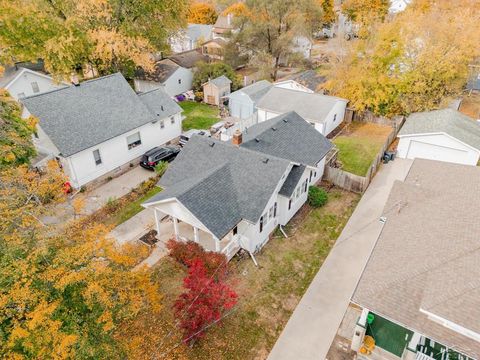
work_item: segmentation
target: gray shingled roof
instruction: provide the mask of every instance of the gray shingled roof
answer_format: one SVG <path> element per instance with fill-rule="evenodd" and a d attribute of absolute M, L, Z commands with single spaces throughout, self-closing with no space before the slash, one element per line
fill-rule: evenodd
<path fill-rule="evenodd" d="M 268 91 L 272 86 L 272 85 L 269 81 L 265 80 L 262 80 L 242 88 L 231 94 L 230 96 L 233 95 L 238 92 L 239 93 L 243 93 L 250 97 L 251 100 L 255 103 L 257 103 Z"/>
<path fill-rule="evenodd" d="M 221 76 L 214 79 L 208 81 L 217 87 L 222 87 L 227 86 L 233 82 L 229 79 L 229 78 L 224 75 L 221 75 Z"/>
<path fill-rule="evenodd" d="M 69 156 L 137 128 L 157 119 L 156 113 L 151 111 L 134 91 L 120 73 L 107 76 L 83 82 L 78 86 L 72 86 L 33 96 L 22 99 L 23 103 L 31 114 L 39 118 L 39 124 L 64 157 Z"/>
<path fill-rule="evenodd" d="M 478 218 L 480 211 L 480 168 L 471 166 L 420 159 L 416 158 L 405 181 L 394 183 L 383 214 L 387 219 L 352 299 L 355 303 L 456 350 L 475 358 L 480 358 L 480 343 L 431 320 L 420 309 L 429 312 L 480 334 L 480 222 Z"/>
<path fill-rule="evenodd" d="M 257 222 L 280 180 L 290 165 L 289 161 L 240 148 L 228 143 L 198 136 L 193 136 L 160 180 L 159 185 L 166 189 L 147 201 L 145 205 L 169 198 L 176 198 L 194 214 L 217 238 L 222 239 L 242 218 L 252 222 Z"/>
<path fill-rule="evenodd" d="M 241 147 L 286 159 L 301 164 L 316 166 L 319 161 L 324 158 L 333 145 L 330 141 L 307 122 L 297 113 L 292 111 L 281 115 L 248 128 L 243 135 L 243 141 Z"/>
<path fill-rule="evenodd" d="M 137 69 L 135 73 L 135 77 L 141 80 L 152 81 L 163 83 L 170 78 L 173 74 L 179 67 L 177 63 L 169 59 L 163 59 L 155 63 L 154 72 L 146 72 L 141 68 Z"/>
<path fill-rule="evenodd" d="M 178 65 L 185 68 L 190 69 L 195 67 L 197 63 L 202 62 L 208 62 L 208 57 L 203 55 L 199 49 L 195 49 L 175 54 L 169 57 L 169 59 Z"/>
<path fill-rule="evenodd" d="M 320 85 L 326 82 L 326 77 L 319 74 L 314 70 L 307 70 L 302 72 L 291 75 L 281 79 L 279 81 L 289 80 L 293 80 L 308 88 L 313 91 L 318 91 Z"/>
<path fill-rule="evenodd" d="M 195 44 L 199 39 L 203 39 L 205 41 L 210 39 L 213 27 L 213 25 L 203 24 L 188 24 L 187 29 L 186 27 L 185 32 L 189 39 Z"/>
<path fill-rule="evenodd" d="M 480 149 L 480 125 L 475 121 L 469 117 L 453 109 L 448 108 L 446 109 L 437 110 L 426 112 L 413 113 L 409 116 L 398 135 L 408 135 L 443 132 L 477 149 Z"/>
<path fill-rule="evenodd" d="M 310 122 L 323 123 L 327 115 L 338 102 L 341 101 L 346 103 L 347 100 L 336 97 L 323 95 L 315 93 L 307 93 L 300 91 L 276 87 L 272 87 L 260 100 L 257 105 L 258 108 L 268 110 L 275 113 L 285 113 L 290 111 L 294 111 Z"/>
<path fill-rule="evenodd" d="M 162 89 L 157 89 L 146 92 L 138 94 L 141 101 L 148 107 L 150 111 L 154 114 L 160 119 L 168 117 L 178 113 L 182 111 L 181 107 Z"/>
<path fill-rule="evenodd" d="M 302 176 L 305 170 L 306 166 L 302 165 L 295 165 L 290 172 L 281 188 L 279 192 L 279 194 L 289 198 L 291 197 L 298 184 L 298 183 Z"/>

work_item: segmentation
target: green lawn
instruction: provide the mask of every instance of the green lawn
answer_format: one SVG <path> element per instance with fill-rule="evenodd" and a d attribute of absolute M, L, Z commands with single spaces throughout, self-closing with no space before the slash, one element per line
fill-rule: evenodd
<path fill-rule="evenodd" d="M 211 126 L 220 120 L 218 117 L 219 112 L 218 108 L 207 104 L 190 101 L 184 101 L 179 103 L 179 104 L 183 110 L 183 115 L 187 117 L 184 119 L 182 127 L 184 131 L 192 129 L 204 129 L 208 130 Z"/>
<path fill-rule="evenodd" d="M 333 141 L 339 150 L 338 158 L 343 165 L 343 170 L 361 176 L 365 176 L 369 168 L 391 131 L 391 127 L 372 124 L 361 124 L 355 123 L 348 126 L 348 129 L 334 139 Z"/>
<path fill-rule="evenodd" d="M 134 201 L 129 203 L 125 206 L 119 211 L 114 214 L 112 221 L 116 226 L 126 221 L 137 214 L 144 209 L 141 205 L 145 201 L 161 191 L 162 190 L 159 186 L 155 186 L 147 192 L 141 197 Z"/>

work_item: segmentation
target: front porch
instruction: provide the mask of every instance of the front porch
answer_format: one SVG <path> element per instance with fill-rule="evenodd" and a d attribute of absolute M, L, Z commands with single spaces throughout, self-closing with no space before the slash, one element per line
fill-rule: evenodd
<path fill-rule="evenodd" d="M 165 243 L 172 238 L 182 241 L 193 241 L 199 244 L 207 251 L 213 251 L 225 254 L 228 260 L 230 260 L 240 248 L 239 240 L 237 235 L 232 236 L 228 235 L 221 239 L 216 239 L 213 235 L 175 217 L 167 215 L 161 211 L 154 209 L 157 234 L 157 238 L 160 242 Z"/>

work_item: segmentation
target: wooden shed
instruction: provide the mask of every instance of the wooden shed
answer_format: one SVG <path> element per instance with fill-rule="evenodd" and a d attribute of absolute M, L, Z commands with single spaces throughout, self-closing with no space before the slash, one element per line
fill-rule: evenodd
<path fill-rule="evenodd" d="M 221 75 L 223 76 L 218 77 L 203 84 L 204 102 L 208 104 L 219 106 L 226 98 L 230 94 L 231 90 L 231 80 L 226 77 L 227 76 Z"/>

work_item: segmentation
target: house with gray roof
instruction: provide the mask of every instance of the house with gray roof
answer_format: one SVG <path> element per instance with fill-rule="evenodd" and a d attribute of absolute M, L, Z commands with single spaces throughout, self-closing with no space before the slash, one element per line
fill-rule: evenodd
<path fill-rule="evenodd" d="M 252 117 L 256 111 L 256 106 L 258 102 L 269 90 L 273 84 L 266 80 L 261 80 L 250 85 L 244 87 L 234 92 L 229 95 L 229 111 L 231 116 L 242 119 L 246 119 Z"/>
<path fill-rule="evenodd" d="M 181 109 L 166 93 L 159 89 L 137 95 L 120 73 L 117 73 L 45 93 L 20 99 L 24 106 L 23 117 L 34 116 L 38 119 L 37 130 L 34 142 L 38 152 L 58 159 L 74 187 L 80 187 L 92 181 L 116 174 L 131 163 L 136 164 L 138 158 L 150 149 L 169 142 L 181 134 Z"/>
<path fill-rule="evenodd" d="M 158 234 L 163 233 L 162 228 L 170 224 L 159 220 L 168 216 L 173 224 L 173 236 L 181 240 L 192 240 L 199 243 L 208 250 L 222 252 L 230 259 L 238 249 L 243 248 L 252 253 L 258 250 L 265 244 L 276 227 L 285 225 L 307 200 L 308 187 L 322 177 L 327 153 L 333 145 L 296 113 L 290 112 L 264 123 L 253 126 L 244 133 L 236 132 L 231 143 L 198 136 L 193 136 L 162 177 L 159 184 L 164 190 L 145 202 L 143 206 L 154 210 Z"/>
<path fill-rule="evenodd" d="M 43 62 L 38 62 L 36 63 L 17 63 L 11 66 L 6 66 L 3 74 L 0 78 L 0 88 L 7 90 L 12 98 L 18 100 L 25 97 L 50 91 L 67 86 L 60 81 L 56 81 L 50 76 L 45 73 L 43 66 Z"/>
<path fill-rule="evenodd" d="M 426 112 L 413 113 L 406 120 L 398 135 L 399 141 L 397 148 L 397 156 L 410 159 L 420 158 L 443 161 L 476 166 L 479 161 L 480 155 L 480 124 L 473 119 L 453 109 L 448 108 Z"/>
<path fill-rule="evenodd" d="M 215 78 L 208 81 L 202 85 L 203 89 L 203 101 L 208 104 L 218 106 L 223 103 L 230 94 L 232 81 L 227 77 L 224 74 L 219 77 Z"/>
<path fill-rule="evenodd" d="M 480 167 L 421 159 L 415 159 L 405 180 L 394 183 L 383 213 L 383 228 L 362 274 L 351 300 L 362 312 L 353 332 L 352 349 L 360 352 L 358 359 L 364 359 L 365 348 L 364 335 L 372 337 L 376 346 L 369 358 L 438 360 L 457 359 L 480 359 L 480 239 L 480 223 L 477 218 L 480 211 Z M 382 353 L 388 355 L 379 357 Z"/>
<path fill-rule="evenodd" d="M 257 102 L 257 118 L 258 122 L 262 122 L 279 115 L 291 111 L 295 111 L 303 118 L 313 126 L 317 131 L 326 136 L 336 128 L 343 122 L 346 108 L 348 100 L 337 97 L 305 92 L 281 87 L 274 86 Z"/>
<path fill-rule="evenodd" d="M 169 40 L 171 48 L 174 53 L 179 53 L 191 50 L 198 48 L 200 44 L 211 39 L 212 37 L 212 33 L 213 25 L 201 24 L 188 24 L 186 28 L 181 30 L 174 36 Z"/>

